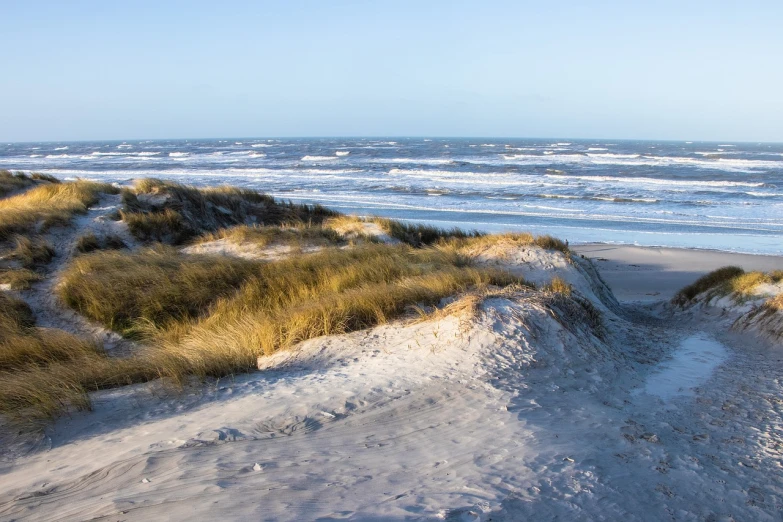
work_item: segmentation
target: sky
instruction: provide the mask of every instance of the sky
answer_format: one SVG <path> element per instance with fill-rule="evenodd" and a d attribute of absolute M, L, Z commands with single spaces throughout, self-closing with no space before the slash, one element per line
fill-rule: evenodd
<path fill-rule="evenodd" d="M 2 51 L 0 55 L 0 141 L 34 141 L 234 137 L 353 136 L 536 137 L 698 140 L 783 141 L 783 1 L 658 1 L 654 2 L 514 1 L 235 1 L 141 2 L 0 0 Z"/>

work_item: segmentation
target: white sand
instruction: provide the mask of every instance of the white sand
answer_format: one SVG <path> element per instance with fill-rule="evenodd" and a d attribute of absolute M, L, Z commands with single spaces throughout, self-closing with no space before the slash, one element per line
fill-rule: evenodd
<path fill-rule="evenodd" d="M 40 450 L 21 456 L 8 454 L 0 473 L 0 519 L 5 520 L 259 520 L 671 520 L 779 520 L 783 507 L 783 399 L 783 360 L 778 347 L 757 341 L 753 335 L 727 331 L 735 316 L 710 307 L 676 314 L 662 307 L 649 314 L 637 308 L 621 308 L 584 260 L 569 264 L 561 254 L 526 248 L 512 251 L 489 249 L 478 256 L 481 263 L 503 265 L 541 284 L 558 274 L 601 311 L 608 334 L 602 341 L 576 316 L 559 315 L 537 295 L 524 292 L 486 301 L 475 320 L 455 315 L 416 324 L 397 323 L 362 332 L 307 341 L 298 351 L 282 353 L 264 360 L 266 370 L 169 395 L 156 383 L 93 394 L 95 410 L 58 421 Z M 721 344 L 706 371 L 678 371 L 693 336 Z M 668 371 L 666 378 L 688 393 L 654 394 L 656 377 Z"/>

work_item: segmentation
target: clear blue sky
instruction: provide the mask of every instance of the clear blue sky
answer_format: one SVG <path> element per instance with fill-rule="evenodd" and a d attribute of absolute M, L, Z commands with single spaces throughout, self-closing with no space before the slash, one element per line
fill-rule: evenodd
<path fill-rule="evenodd" d="M 2 51 L 0 55 L 0 141 L 275 136 L 484 136 L 783 141 L 783 1 L 655 1 L 643 2 L 405 1 L 149 2 L 0 0 Z"/>

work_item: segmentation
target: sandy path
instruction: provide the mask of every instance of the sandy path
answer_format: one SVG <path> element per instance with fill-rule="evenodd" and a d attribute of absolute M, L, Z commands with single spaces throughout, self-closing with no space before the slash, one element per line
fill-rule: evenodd
<path fill-rule="evenodd" d="M 76 313 L 62 304 L 54 293 L 60 273 L 74 256 L 74 246 L 78 238 L 91 231 L 97 235 L 112 234 L 120 237 L 129 245 L 134 245 L 135 241 L 123 223 L 107 218 L 110 214 L 121 208 L 121 195 L 103 194 L 97 204 L 90 207 L 85 214 L 76 216 L 69 227 L 57 227 L 48 231 L 45 235 L 46 240 L 55 248 L 55 256 L 46 268 L 45 276 L 43 280 L 34 284 L 30 290 L 20 292 L 21 297 L 27 302 L 36 315 L 37 326 L 60 329 L 78 335 L 98 338 L 107 350 L 118 348 L 128 349 L 131 344 L 114 333 Z"/>

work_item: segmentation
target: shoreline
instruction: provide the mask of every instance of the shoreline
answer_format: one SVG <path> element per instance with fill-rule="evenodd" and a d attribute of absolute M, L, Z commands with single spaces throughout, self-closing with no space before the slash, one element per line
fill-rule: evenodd
<path fill-rule="evenodd" d="M 704 274 L 721 267 L 731 265 L 739 266 L 747 271 L 769 271 L 783 268 L 783 255 L 751 254 L 692 248 L 655 247 L 601 243 L 570 244 L 572 251 L 594 261 L 601 274 L 619 301 L 652 302 L 671 299 L 679 289 L 693 282 Z"/>

